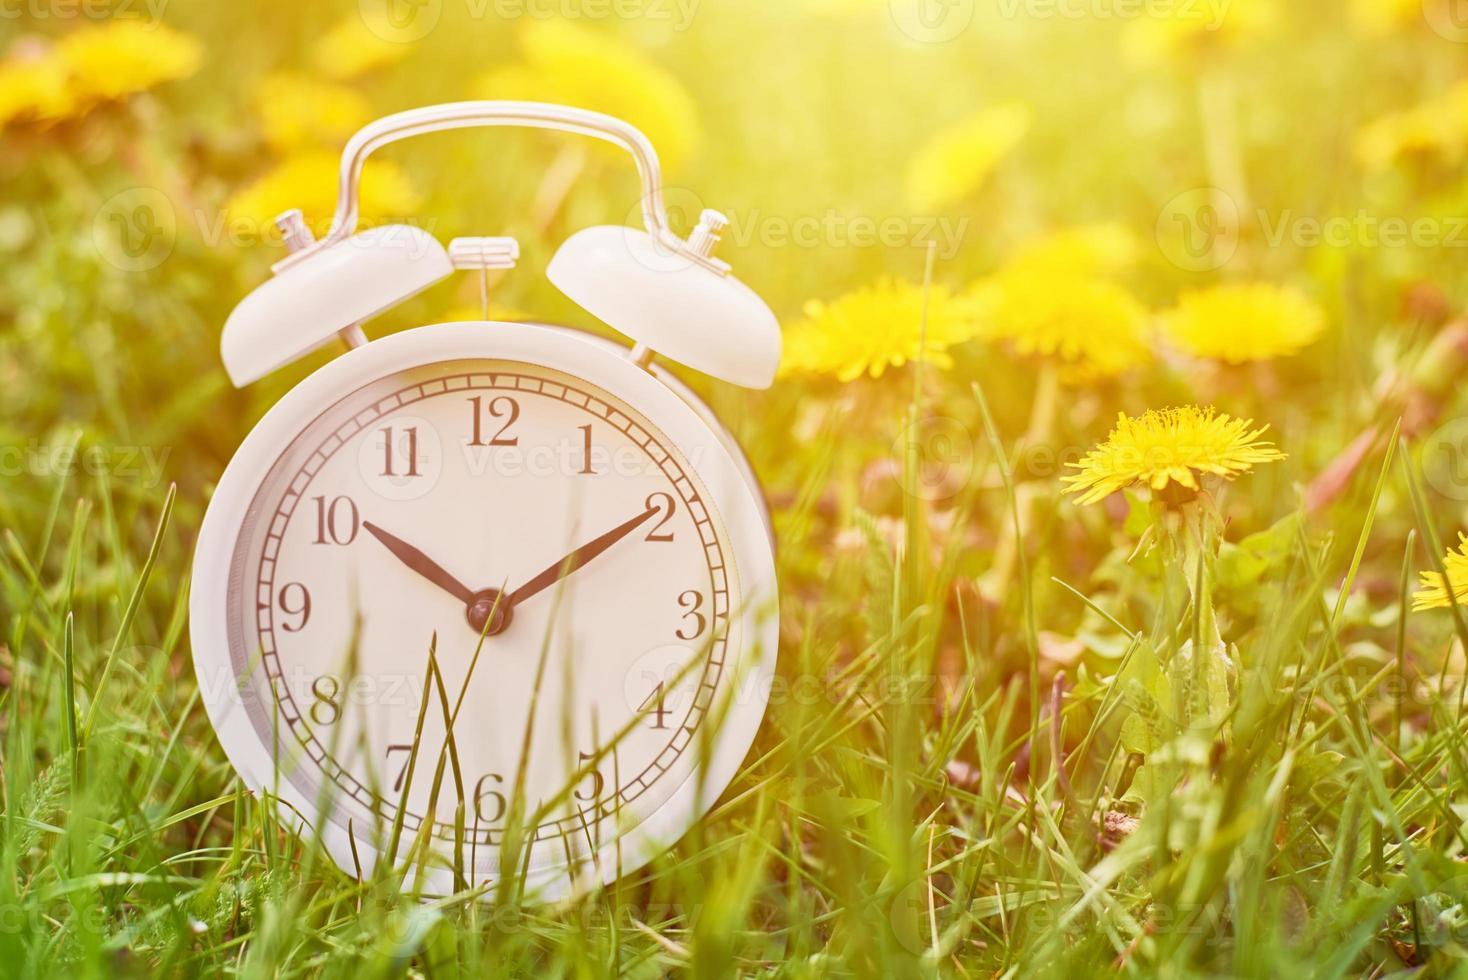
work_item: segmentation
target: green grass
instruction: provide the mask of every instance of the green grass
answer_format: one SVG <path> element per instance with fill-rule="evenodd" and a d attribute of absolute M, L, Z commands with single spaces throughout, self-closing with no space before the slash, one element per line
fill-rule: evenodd
<path fill-rule="evenodd" d="M 1468 412 L 1449 311 L 1468 303 L 1462 259 L 1452 247 L 1271 243 L 1247 227 L 1231 264 L 1204 274 L 1177 268 L 1152 234 L 1170 199 L 1213 183 L 1221 151 L 1271 225 L 1286 215 L 1452 220 L 1468 198 L 1459 166 L 1439 158 L 1367 175 L 1348 159 L 1360 123 L 1438 93 L 1461 75 L 1463 50 L 1419 27 L 1379 36 L 1357 32 L 1340 3 L 1292 3 L 1274 35 L 1208 64 L 1214 89 L 1200 101 L 1196 65 L 1117 71 L 1118 22 L 984 20 L 952 45 L 895 40 L 886 17 L 833 14 L 834 4 L 706 2 L 686 35 L 647 24 L 602 24 L 685 80 L 705 125 L 693 164 L 674 179 L 755 232 L 727 255 L 788 323 L 810 297 L 829 297 L 887 274 L 962 288 L 1039 230 L 1081 221 L 1123 221 L 1145 244 L 1127 286 L 1156 309 L 1194 285 L 1245 277 L 1302 286 L 1328 311 L 1330 331 L 1300 357 L 1239 369 L 1160 360 L 1125 380 L 1064 389 L 1048 439 L 1023 441 L 1050 396 L 1043 369 L 974 343 L 954 350 L 950 369 L 926 363 L 851 383 L 791 378 L 760 394 L 690 378 L 731 424 L 769 491 L 779 542 L 782 613 L 779 671 L 765 724 L 738 777 L 676 848 L 613 886 L 550 907 L 515 902 L 513 878 L 497 883 L 495 905 L 471 890 L 422 902 L 410 862 L 360 883 L 241 786 L 210 729 L 189 659 L 186 605 L 194 537 L 215 481 L 252 423 L 327 352 L 237 393 L 218 367 L 217 332 L 231 306 L 267 274 L 272 250 L 210 239 L 224 199 L 271 164 L 250 94 L 265 71 L 310 68 L 310 41 L 356 5 L 176 3 L 166 20 L 204 39 L 210 56 L 198 75 L 65 127 L 0 135 L 0 812 L 0 976 L 714 976 L 1436 976 L 1468 973 L 1468 609 L 1408 613 L 1411 584 L 1468 525 L 1468 505 L 1433 432 Z M 1138 496 L 1080 508 L 1059 493 L 1060 461 L 1103 438 L 1114 414 L 1189 401 L 1266 423 L 1289 461 L 1260 468 L 1222 493 L 1223 539 L 1194 565 L 1143 539 L 1151 511 Z M 523 266 L 496 287 L 495 302 L 590 327 L 538 274 L 552 249 L 577 226 L 624 219 L 636 193 L 626 168 L 589 155 L 580 185 L 529 222 L 556 150 L 540 139 L 465 139 L 403 150 L 440 235 L 516 233 L 524 244 Z M 968 221 L 958 254 L 845 239 L 778 245 L 779 223 L 832 215 L 920 223 L 902 201 L 901 174 L 915 144 L 973 108 L 1011 97 L 1034 104 L 1034 130 L 988 186 L 944 216 Z M 465 97 L 463 78 L 514 56 L 514 24 L 475 20 L 445 3 L 445 21 L 407 62 L 356 83 L 378 112 Z M 93 234 L 106 200 L 138 187 L 161 189 L 180 218 L 165 260 L 150 270 L 119 268 Z M 456 277 L 368 327 L 375 336 L 478 302 L 478 280 Z M 1206 595 L 1234 665 L 1220 719 L 1198 722 L 1209 614 Z M 1314 506 L 1321 474 L 1354 439 L 1375 433 L 1362 465 L 1329 502 Z M 430 745 L 413 772 L 457 794 L 453 754 Z M 72 22 L 5 19 L 0 39 L 65 34 Z M 1231 147 L 1201 104 L 1237 99 Z M 432 672 L 419 711 L 452 711 L 453 695 Z M 988 581 L 997 553 L 1020 538 L 1011 573 Z M 542 683 L 561 683 L 561 665 L 548 655 Z"/>
<path fill-rule="evenodd" d="M 420 903 L 411 866 L 358 884 L 311 844 L 284 831 L 272 803 L 245 795 L 214 742 L 183 654 L 185 590 L 164 577 L 187 565 L 189 539 L 170 522 L 174 491 L 121 508 L 107 488 L 64 476 L 33 490 L 50 504 L 33 534 L 7 533 L 2 580 L 8 627 L 0 944 L 11 975 L 208 973 L 447 976 L 759 971 L 863 975 L 1141 973 L 1335 976 L 1424 965 L 1444 972 L 1464 954 L 1462 796 L 1467 775 L 1459 682 L 1431 673 L 1433 649 L 1402 629 L 1400 604 L 1368 612 L 1357 593 L 1331 589 L 1359 581 L 1383 495 L 1406 485 L 1427 542 L 1436 537 L 1408 448 L 1359 489 L 1355 535 L 1307 533 L 1286 515 L 1256 577 L 1259 628 L 1248 631 L 1229 721 L 1222 731 L 1182 726 L 1158 708 L 1131 666 L 1162 648 L 1162 637 L 1195 629 L 1191 609 L 1161 609 L 1142 627 L 1120 595 L 1087 595 L 1021 566 L 1011 615 L 1072 614 L 1126 642 L 1109 675 L 1085 668 L 1070 678 L 1045 659 L 1044 622 L 999 645 L 1034 669 L 1004 671 L 982 623 L 1006 610 L 985 610 L 956 581 L 952 544 L 915 563 L 930 502 L 911 496 L 901 538 L 891 541 L 873 518 L 857 518 L 866 542 L 836 563 L 828 589 L 864 596 L 860 616 L 833 639 L 834 597 L 787 597 L 788 642 L 766 726 L 742 773 L 705 821 L 662 860 L 612 887 L 554 907 L 481 906 L 476 891 Z M 1147 717 L 1154 749 L 1126 794 L 1123 717 Z M 817 548 L 811 493 L 782 515 L 785 554 Z M 993 513 L 1012 507 L 1012 476 L 1003 464 Z M 1225 591 L 1236 573 L 1228 547 L 1210 573 Z M 1006 447 L 988 409 L 978 402 L 997 459 Z M 1363 650 L 1365 636 L 1396 636 L 1396 651 Z"/>

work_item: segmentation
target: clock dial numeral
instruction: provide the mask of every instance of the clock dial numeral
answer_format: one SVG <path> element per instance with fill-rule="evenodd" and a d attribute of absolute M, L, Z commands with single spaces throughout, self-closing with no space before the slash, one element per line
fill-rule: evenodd
<path fill-rule="evenodd" d="M 504 780 L 502 775 L 495 773 L 489 773 L 480 777 L 475 786 L 474 795 L 476 816 L 481 823 L 494 824 L 503 819 L 507 809 L 507 801 L 503 794 L 493 787 L 503 784 Z M 491 785 L 486 786 L 486 781 L 493 781 Z"/>
<path fill-rule="evenodd" d="M 600 770 L 593 767 L 583 779 L 583 783 L 590 781 L 590 787 L 589 792 L 585 793 L 579 788 L 574 791 L 574 797 L 582 802 L 593 803 L 601 798 L 605 785 L 605 780 Z M 578 753 L 578 764 L 584 764 L 596 759 L 596 753 L 588 753 L 583 751 Z"/>
<path fill-rule="evenodd" d="M 281 628 L 287 632 L 297 632 L 304 628 L 311 616 L 311 600 L 309 591 L 301 582 L 290 582 L 282 586 L 276 599 L 282 612 L 289 616 L 299 617 L 295 623 L 282 621 Z"/>
<path fill-rule="evenodd" d="M 520 404 L 515 398 L 508 396 L 493 397 L 485 407 L 481 396 L 472 396 L 468 400 L 473 406 L 472 434 L 470 445 L 506 447 L 517 446 L 519 441 L 518 436 L 507 436 L 506 434 L 520 416 Z M 487 443 L 483 439 L 483 429 L 482 418 L 486 413 L 496 421 L 503 419 L 503 423 Z"/>
<path fill-rule="evenodd" d="M 394 428 L 389 425 L 380 430 L 383 436 L 384 463 L 381 475 L 385 477 L 416 477 L 421 475 L 418 469 L 418 430 L 416 426 L 409 426 L 404 431 L 406 447 L 406 470 L 403 474 L 396 473 L 394 453 Z"/>
<path fill-rule="evenodd" d="M 337 699 L 340 689 L 340 683 L 334 676 L 324 675 L 313 680 L 311 687 L 314 700 L 309 712 L 312 721 L 321 726 L 333 724 L 340 718 L 341 706 Z"/>
<path fill-rule="evenodd" d="M 592 427 L 589 423 L 577 427 L 583 434 L 583 442 L 582 446 L 583 458 L 582 466 L 577 472 L 583 475 L 595 475 L 595 470 L 592 464 Z"/>
<path fill-rule="evenodd" d="M 401 791 L 412 756 L 413 744 L 409 743 L 389 744 L 386 750 L 386 760 L 391 763 L 394 753 L 399 752 L 403 753 L 402 763 L 393 784 L 392 789 L 397 792 Z"/>
<path fill-rule="evenodd" d="M 665 703 L 665 684 L 660 680 L 653 690 L 637 709 L 638 713 L 646 712 L 652 719 L 651 728 L 657 730 L 667 730 L 665 720 L 669 710 Z"/>
<path fill-rule="evenodd" d="M 696 639 L 704 633 L 708 624 L 707 617 L 701 610 L 704 603 L 704 595 L 697 590 L 690 589 L 681 593 L 678 598 L 679 607 L 686 610 L 683 615 L 685 622 L 674 634 L 680 639 L 690 641 Z"/>
<path fill-rule="evenodd" d="M 315 502 L 317 531 L 313 544 L 325 544 L 348 545 L 356 539 L 360 528 L 360 515 L 355 502 L 348 496 L 337 496 L 328 504 L 324 496 L 316 496 L 311 499 Z"/>
<path fill-rule="evenodd" d="M 650 510 L 656 509 L 659 514 L 659 520 L 650 528 L 645 540 L 649 542 L 670 543 L 674 541 L 674 533 L 670 530 L 665 532 L 661 530 L 673 517 L 676 511 L 676 504 L 672 495 L 665 492 L 656 492 L 651 494 L 646 498 L 645 507 Z"/>

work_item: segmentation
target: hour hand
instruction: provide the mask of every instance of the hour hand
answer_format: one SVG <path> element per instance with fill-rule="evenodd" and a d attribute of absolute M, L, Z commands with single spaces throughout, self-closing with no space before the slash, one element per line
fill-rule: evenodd
<path fill-rule="evenodd" d="M 641 525 L 659 513 L 659 508 L 651 506 L 644 511 L 583 545 L 556 563 L 546 568 L 507 597 L 509 605 L 513 607 L 550 586 L 589 562 Z"/>
<path fill-rule="evenodd" d="M 363 526 L 395 556 L 410 569 L 467 605 L 474 601 L 475 594 L 420 550 L 369 521 L 364 521 Z"/>

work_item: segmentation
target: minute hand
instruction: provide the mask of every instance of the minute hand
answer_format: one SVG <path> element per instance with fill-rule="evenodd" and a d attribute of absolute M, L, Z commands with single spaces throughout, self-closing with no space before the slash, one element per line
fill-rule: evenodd
<path fill-rule="evenodd" d="M 543 590 L 583 566 L 658 513 L 658 509 L 654 506 L 581 546 L 559 561 L 549 566 L 506 597 L 507 604 L 512 607 Z"/>

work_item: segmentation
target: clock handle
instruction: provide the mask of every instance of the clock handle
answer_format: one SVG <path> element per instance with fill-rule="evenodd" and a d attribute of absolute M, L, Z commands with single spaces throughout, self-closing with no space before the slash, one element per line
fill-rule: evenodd
<path fill-rule="evenodd" d="M 486 126 L 513 126 L 561 131 L 593 137 L 619 146 L 633 156 L 642 184 L 641 206 L 645 228 L 660 244 L 679 255 L 711 267 L 716 263 L 701 249 L 683 240 L 670 229 L 663 199 L 661 173 L 657 153 L 648 138 L 635 127 L 610 115 L 574 107 L 541 102 L 480 100 L 431 105 L 389 115 L 364 126 L 348 141 L 341 158 L 338 200 L 332 224 L 325 237 L 307 248 L 311 251 L 329 246 L 350 237 L 357 227 L 360 177 L 365 160 L 377 149 L 403 139 L 446 130 Z"/>

